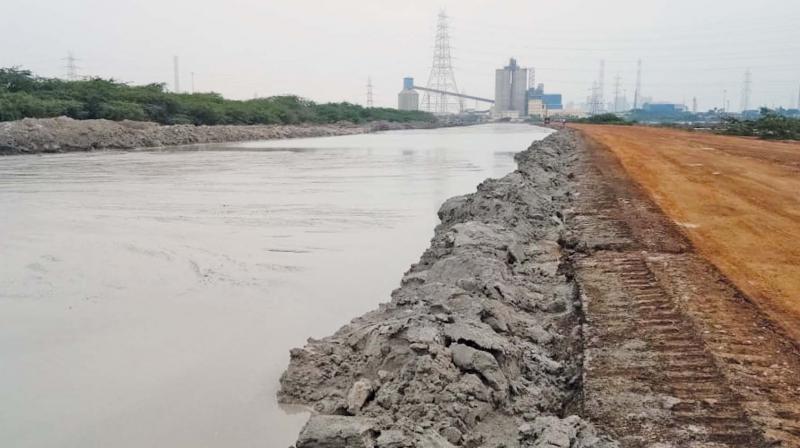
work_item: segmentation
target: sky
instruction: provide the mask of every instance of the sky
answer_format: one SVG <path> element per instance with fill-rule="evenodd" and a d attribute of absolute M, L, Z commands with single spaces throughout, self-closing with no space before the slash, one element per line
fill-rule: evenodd
<path fill-rule="evenodd" d="M 474 96 L 493 96 L 494 71 L 514 56 L 522 66 L 536 68 L 536 78 L 548 92 L 563 93 L 565 102 L 584 103 L 604 59 L 606 100 L 613 96 L 616 76 L 620 76 L 620 91 L 632 102 L 638 58 L 642 60 L 642 95 L 655 100 L 690 104 L 695 96 L 700 110 L 721 107 L 726 90 L 732 111 L 740 108 L 746 69 L 752 70 L 751 106 L 796 107 L 800 85 L 800 9 L 799 0 L 440 0 L 335 0 L 0 0 L 0 26 L 6 39 L 0 50 L 0 67 L 21 66 L 43 76 L 65 77 L 65 56 L 73 52 L 81 75 L 111 78 L 135 84 L 157 82 L 173 85 L 173 55 L 180 56 L 181 90 L 190 91 L 193 71 L 195 91 L 214 91 L 235 99 L 293 93 L 319 102 L 338 101 L 365 103 L 368 77 L 372 79 L 375 106 L 395 107 L 404 76 L 414 76 L 418 85 L 425 85 L 431 68 L 437 15 L 442 8 L 448 15 L 455 76 L 460 89 Z"/>

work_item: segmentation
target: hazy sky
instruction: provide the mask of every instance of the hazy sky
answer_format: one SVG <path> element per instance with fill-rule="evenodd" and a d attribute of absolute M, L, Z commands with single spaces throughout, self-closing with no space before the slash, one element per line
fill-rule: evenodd
<path fill-rule="evenodd" d="M 493 96 L 494 69 L 505 64 L 511 55 L 522 65 L 536 67 L 538 82 L 544 82 L 547 91 L 564 93 L 566 101 L 583 102 L 598 71 L 599 60 L 606 59 L 606 98 L 610 100 L 617 72 L 628 95 L 632 100 L 637 57 L 643 60 L 643 94 L 656 100 L 687 101 L 697 96 L 701 110 L 720 105 L 725 88 L 733 111 L 739 108 L 745 69 L 752 69 L 752 104 L 795 107 L 800 83 L 800 0 L 512 0 L 392 1 L 330 0 L 0 0 L 0 26 L 5 40 L 0 51 L 0 66 L 23 66 L 45 76 L 63 76 L 66 52 L 74 51 L 82 75 L 110 77 L 134 83 L 165 82 L 172 86 L 172 55 L 180 55 L 183 90 L 190 89 L 190 72 L 195 72 L 196 90 L 214 90 L 234 99 L 292 93 L 320 101 L 346 101 L 365 103 L 367 77 L 372 76 L 376 105 L 395 107 L 403 76 L 412 76 L 423 86 L 430 71 L 437 12 L 444 7 L 451 18 L 451 38 L 457 82 L 468 94 Z"/>

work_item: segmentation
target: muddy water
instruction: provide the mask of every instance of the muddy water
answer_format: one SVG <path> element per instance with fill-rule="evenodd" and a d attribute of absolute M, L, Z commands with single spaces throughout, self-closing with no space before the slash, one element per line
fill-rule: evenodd
<path fill-rule="evenodd" d="M 278 407 L 275 398 L 279 375 L 287 365 L 289 348 L 302 345 L 306 337 L 325 337 L 347 321 L 386 300 L 402 274 L 427 245 L 437 220 L 435 213 L 444 198 L 471 191 L 485 177 L 498 177 L 514 169 L 512 155 L 548 132 L 536 127 L 509 124 L 435 130 L 390 132 L 368 135 L 219 145 L 140 152 L 106 152 L 0 158 L 0 440 L 0 446 L 29 447 L 284 447 L 293 442 L 307 414 Z"/>

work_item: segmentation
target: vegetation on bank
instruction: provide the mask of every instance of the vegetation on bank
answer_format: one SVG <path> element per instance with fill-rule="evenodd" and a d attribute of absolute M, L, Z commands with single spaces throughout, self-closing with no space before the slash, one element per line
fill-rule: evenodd
<path fill-rule="evenodd" d="M 721 133 L 728 135 L 747 136 L 752 136 L 767 139 L 790 140 L 800 140 L 800 119 L 785 116 L 767 108 L 761 108 L 760 115 L 757 119 L 741 119 L 733 117 L 723 117 L 721 127 Z"/>
<path fill-rule="evenodd" d="M 94 119 L 150 121 L 166 124 L 184 124 L 207 125 L 227 124 L 240 125 L 266 124 L 331 123 L 342 121 L 357 123 L 381 120 L 394 122 L 435 121 L 434 115 L 419 111 L 403 111 L 387 108 L 365 108 L 359 105 L 344 102 L 319 104 L 296 96 L 279 96 L 242 101 L 225 99 L 218 93 L 167 93 L 164 84 L 130 85 L 110 79 L 97 78 L 74 81 L 40 77 L 28 71 L 15 68 L 0 68 L 0 121 L 10 121 L 25 118 L 43 118 L 66 116 L 76 119 Z"/>
<path fill-rule="evenodd" d="M 628 121 L 616 114 L 612 113 L 604 113 L 600 114 L 592 115 L 588 117 L 574 120 L 575 123 L 598 124 L 630 125 L 636 122 Z"/>

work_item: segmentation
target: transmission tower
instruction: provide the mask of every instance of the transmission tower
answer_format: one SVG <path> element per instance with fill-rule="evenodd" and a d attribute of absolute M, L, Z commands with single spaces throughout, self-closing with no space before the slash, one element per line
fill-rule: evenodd
<path fill-rule="evenodd" d="M 696 114 L 698 110 L 697 97 L 693 97 L 692 102 L 692 113 Z"/>
<path fill-rule="evenodd" d="M 590 90 L 589 103 L 589 113 L 593 115 L 600 113 L 599 90 L 597 81 L 594 81 Z"/>
<path fill-rule="evenodd" d="M 726 106 L 728 101 L 727 100 L 727 89 L 724 89 L 723 91 L 722 110 L 723 112 L 727 112 L 727 108 Z"/>
<path fill-rule="evenodd" d="M 615 77 L 614 92 L 614 99 L 613 108 L 615 113 L 620 111 L 620 104 L 621 96 L 620 98 L 621 81 L 621 77 L 618 73 Z"/>
<path fill-rule="evenodd" d="M 448 22 L 448 17 L 444 11 L 439 11 L 433 57 L 433 64 L 427 84 L 427 88 L 436 90 L 459 93 L 455 79 L 452 63 Z M 432 113 L 443 114 L 451 112 L 454 108 L 459 107 L 460 102 L 453 100 L 450 96 L 441 93 L 425 92 L 422 103 L 425 110 Z"/>
<path fill-rule="evenodd" d="M 798 95 L 796 101 L 796 107 L 799 111 L 800 109 L 800 88 L 798 88 Z"/>
<path fill-rule="evenodd" d="M 76 63 L 78 60 L 72 52 L 68 52 L 67 57 L 63 59 L 66 61 L 66 79 L 72 81 L 79 80 L 78 70 L 79 68 Z"/>
<path fill-rule="evenodd" d="M 179 63 L 179 59 L 177 55 L 176 54 L 173 58 L 174 78 L 174 92 L 176 93 L 180 93 L 180 84 Z"/>
<path fill-rule="evenodd" d="M 605 61 L 601 59 L 600 64 L 598 82 L 598 98 L 599 108 L 598 112 L 601 113 L 605 110 L 605 99 L 604 95 L 605 77 Z"/>
<path fill-rule="evenodd" d="M 366 101 L 367 108 L 373 108 L 373 87 L 371 79 L 371 77 L 368 77 Z"/>
<path fill-rule="evenodd" d="M 748 68 L 745 73 L 740 106 L 742 111 L 749 110 L 750 101 L 752 85 L 752 78 L 750 69 Z"/>
<path fill-rule="evenodd" d="M 641 93 L 641 84 L 642 66 L 642 62 L 640 58 L 637 62 L 637 72 L 635 89 L 634 94 L 634 104 L 633 108 L 638 109 L 640 105 L 639 104 Z"/>

